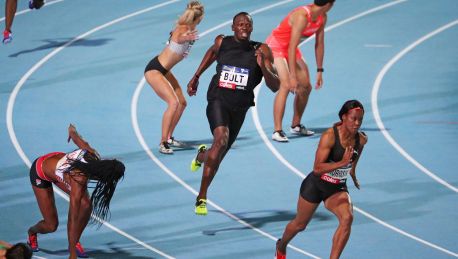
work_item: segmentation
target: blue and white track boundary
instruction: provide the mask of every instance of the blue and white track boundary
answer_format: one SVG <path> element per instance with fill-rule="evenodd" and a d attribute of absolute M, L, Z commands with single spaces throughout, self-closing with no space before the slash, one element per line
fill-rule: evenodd
<path fill-rule="evenodd" d="M 256 106 L 251 109 L 251 110 L 254 123 L 260 137 L 268 148 L 279 161 L 295 174 L 303 179 L 307 176 L 294 166 L 286 159 L 283 156 L 273 145 L 265 133 L 261 124 Z M 458 254 L 437 245 L 415 236 L 389 224 L 386 222 L 355 206 L 354 205 L 354 210 L 381 225 L 423 244 L 453 256 L 458 257 Z M 408 0 L 398 0 L 376 7 L 344 20 L 324 28 L 326 32 L 348 23 L 356 19 L 384 9 L 407 1 Z M 441 28 L 430 34 L 422 38 L 428 38 L 447 28 L 455 25 L 457 21 L 452 23 Z M 255 90 L 255 104 L 259 94 L 263 82 L 261 82 L 259 86 Z M 311 40 L 312 37 L 298 45 L 300 46 Z"/>
<path fill-rule="evenodd" d="M 139 127 L 137 115 L 138 100 L 140 93 L 146 82 L 143 77 L 138 84 L 134 93 L 131 104 L 131 111 L 132 125 L 138 140 L 140 144 L 149 157 L 167 174 L 186 189 L 196 196 L 198 195 L 198 192 L 185 182 L 166 166 L 152 153 L 143 136 Z M 207 204 L 213 207 L 225 215 L 239 223 L 276 242 L 276 237 L 244 221 L 215 203 L 211 200 L 207 200 Z M 248 13 L 253 15 L 293 1 L 294 0 L 284 0 L 253 11 Z M 231 24 L 233 20 L 228 20 L 205 31 L 198 35 L 200 38 L 218 29 Z M 292 245 L 289 245 L 290 248 L 298 252 L 313 258 L 321 258 L 319 257 Z"/>
<path fill-rule="evenodd" d="M 372 90 L 371 98 L 372 110 L 375 122 L 383 135 L 390 144 L 406 159 L 416 167 L 422 172 L 437 182 L 448 188 L 456 193 L 458 192 L 458 188 L 450 184 L 429 170 L 415 159 L 400 146 L 388 132 L 385 127 L 381 118 L 378 103 L 378 94 L 384 77 L 391 67 L 404 56 L 409 52 L 419 45 L 425 41 L 450 28 L 458 24 L 458 20 L 455 20 L 427 34 L 411 44 L 396 55 L 385 65 L 379 73 L 374 83 Z"/>
<path fill-rule="evenodd" d="M 91 35 L 92 34 L 103 29 L 133 17 L 168 5 L 174 3 L 179 2 L 179 0 L 171 0 L 150 7 L 130 14 L 111 21 L 80 35 L 54 50 L 47 55 L 33 66 L 30 70 L 25 73 L 16 85 L 10 95 L 8 102 L 6 114 L 6 120 L 8 132 L 11 140 L 17 152 L 26 165 L 30 168 L 31 164 L 30 159 L 28 158 L 20 145 L 15 133 L 13 123 L 13 111 L 16 98 L 20 90 L 30 76 L 49 60 L 61 51 L 72 44 Z M 151 251 L 160 255 L 166 258 L 175 258 L 149 245 L 116 227 L 109 223 L 98 218 L 95 219 L 99 221 L 105 226 L 119 234 L 129 239 Z M 54 191 L 60 196 L 69 202 L 68 196 L 63 192 L 57 188 L 54 187 Z"/>

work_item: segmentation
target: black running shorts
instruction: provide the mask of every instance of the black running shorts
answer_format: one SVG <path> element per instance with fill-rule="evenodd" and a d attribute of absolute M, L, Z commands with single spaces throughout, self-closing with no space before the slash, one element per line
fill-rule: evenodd
<path fill-rule="evenodd" d="M 338 192 L 348 192 L 347 188 L 346 183 L 342 184 L 335 184 L 327 182 L 322 180 L 312 172 L 303 180 L 300 189 L 300 193 L 301 197 L 308 201 L 312 203 L 319 203 L 325 200 L 334 194 Z"/>
<path fill-rule="evenodd" d="M 245 118 L 248 108 L 244 109 L 236 108 L 233 109 L 229 108 L 221 102 L 216 100 L 217 101 L 209 101 L 207 107 L 206 112 L 209 124 L 212 134 L 213 134 L 214 129 L 220 126 L 226 126 L 229 130 L 229 137 L 227 151 L 232 145 L 237 137 Z"/>
<path fill-rule="evenodd" d="M 39 177 L 38 174 L 36 170 L 36 164 L 38 159 L 36 159 L 33 163 L 30 169 L 30 181 L 32 185 L 39 188 L 44 189 L 52 187 L 52 183 Z"/>

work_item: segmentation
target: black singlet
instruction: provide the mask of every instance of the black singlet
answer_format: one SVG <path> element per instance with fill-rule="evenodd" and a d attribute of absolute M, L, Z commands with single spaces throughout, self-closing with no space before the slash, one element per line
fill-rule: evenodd
<path fill-rule="evenodd" d="M 340 140 L 339 133 L 337 129 L 337 124 L 333 126 L 333 130 L 335 138 L 335 142 L 333 147 L 332 147 L 328 157 L 327 162 L 336 162 L 342 160 L 345 150 L 342 145 Z M 352 159 L 354 161 L 359 155 L 360 144 L 360 140 L 359 133 L 356 133 L 355 139 L 354 152 Z"/>
<path fill-rule="evenodd" d="M 337 192 L 349 192 L 346 183 L 346 179 L 351 168 L 352 164 L 351 163 L 346 166 L 337 169 L 328 173 L 321 175 L 321 177 L 316 175 L 312 172 L 304 179 L 301 185 L 300 192 L 301 197 L 310 202 L 314 203 L 318 203 L 325 200 Z M 335 138 L 335 142 L 326 161 L 329 162 L 336 162 L 341 160 L 344 154 L 345 150 L 342 146 L 337 128 L 337 125 L 333 125 L 333 130 Z M 360 155 L 360 137 L 358 132 L 355 137 L 354 153 L 352 159 L 354 160 Z"/>
<path fill-rule="evenodd" d="M 257 63 L 255 51 L 262 43 L 253 41 L 236 41 L 233 36 L 227 36 L 223 38 L 217 57 L 217 63 L 216 72 L 211 81 L 207 94 L 207 99 L 209 102 L 214 101 L 221 101 L 226 107 L 246 109 L 254 105 L 254 88 L 261 82 L 263 75 L 261 69 Z"/>

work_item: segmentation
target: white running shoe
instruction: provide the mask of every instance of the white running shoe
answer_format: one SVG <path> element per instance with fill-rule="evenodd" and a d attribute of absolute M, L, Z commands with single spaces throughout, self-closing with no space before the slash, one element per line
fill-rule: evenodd
<path fill-rule="evenodd" d="M 307 129 L 303 124 L 299 124 L 299 125 L 294 126 L 290 128 L 290 133 L 297 135 L 307 136 L 311 136 L 315 134 L 315 132 Z"/>
<path fill-rule="evenodd" d="M 186 146 L 187 145 L 183 142 L 179 141 L 175 139 L 173 138 L 175 137 L 171 137 L 167 140 L 167 144 L 168 144 L 173 147 L 182 148 Z"/>
<path fill-rule="evenodd" d="M 283 130 L 279 130 L 281 131 L 275 131 L 272 136 L 272 140 L 279 142 L 288 142 L 288 139 L 286 135 Z"/>
<path fill-rule="evenodd" d="M 165 154 L 173 154 L 173 150 L 170 148 L 169 144 L 166 141 L 162 142 L 159 146 L 159 152 Z"/>

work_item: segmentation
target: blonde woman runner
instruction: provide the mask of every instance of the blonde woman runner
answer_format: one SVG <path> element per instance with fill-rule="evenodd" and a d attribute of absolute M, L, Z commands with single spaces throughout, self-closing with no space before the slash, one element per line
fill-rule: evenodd
<path fill-rule="evenodd" d="M 167 103 L 167 108 L 163 114 L 162 123 L 162 132 L 159 147 L 159 152 L 166 154 L 173 154 L 172 147 L 184 147 L 183 143 L 174 139 L 173 134 L 174 130 L 180 119 L 187 104 L 180 85 L 171 71 L 173 67 L 187 56 L 194 42 L 198 37 L 196 26 L 200 23 L 203 18 L 204 12 L 204 6 L 198 1 L 190 1 L 185 10 L 178 20 L 175 27 L 172 31 L 167 45 L 160 54 L 152 59 L 146 67 L 144 75 L 146 80 L 158 96 Z"/>

